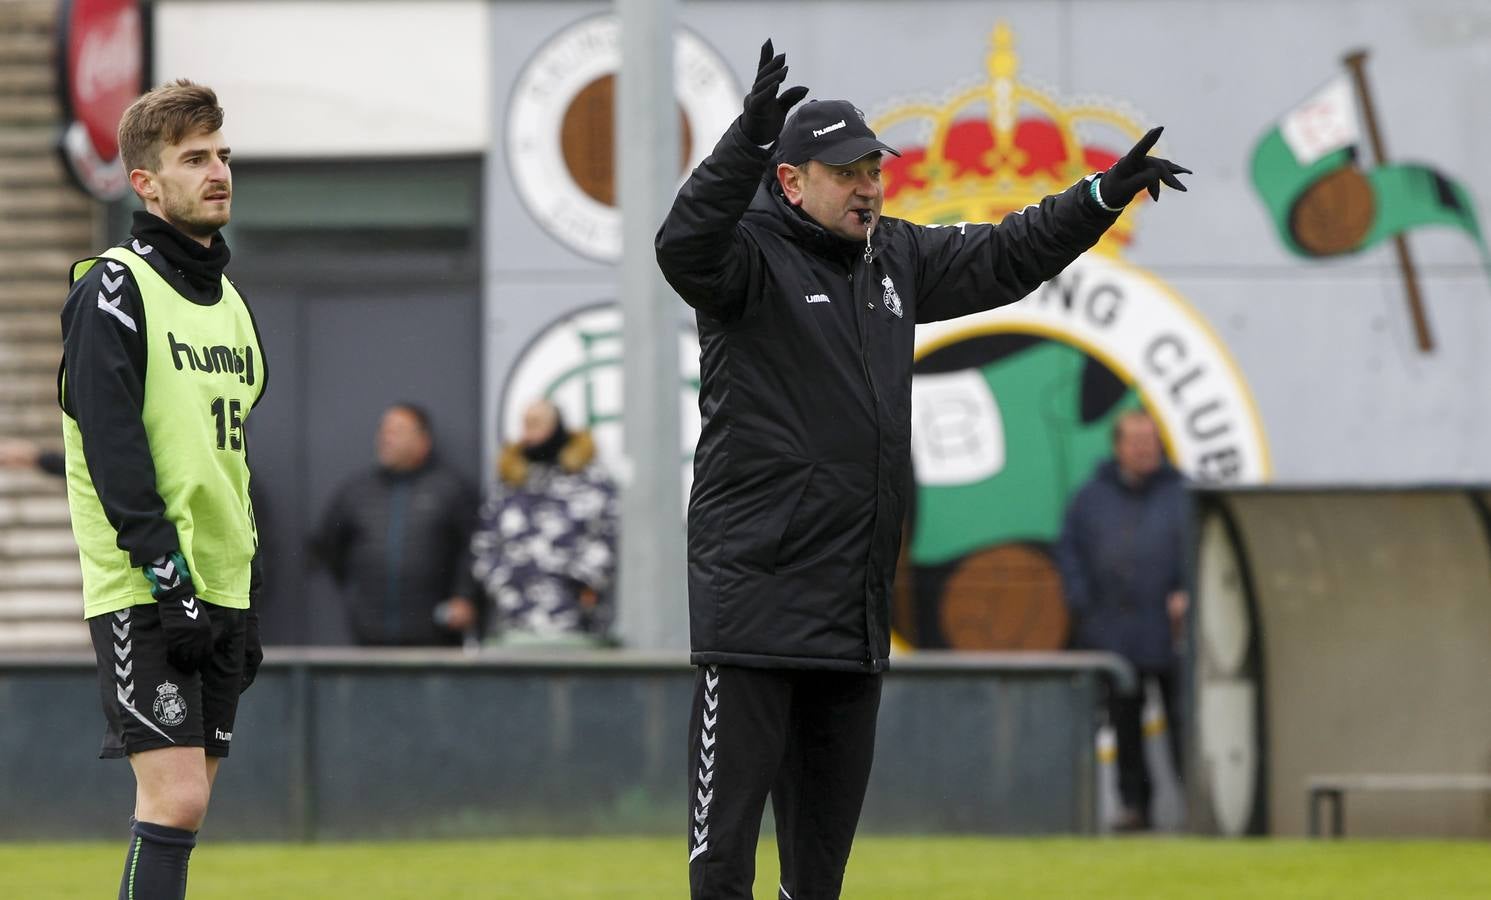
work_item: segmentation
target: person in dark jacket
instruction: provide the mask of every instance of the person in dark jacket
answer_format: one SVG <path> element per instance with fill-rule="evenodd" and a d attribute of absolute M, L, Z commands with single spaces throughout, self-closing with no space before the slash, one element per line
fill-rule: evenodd
<path fill-rule="evenodd" d="M 34 442 L 22 439 L 0 439 L 0 468 L 8 468 L 22 470 L 33 469 L 40 472 L 58 477 L 65 477 L 66 472 L 64 455 L 60 451 L 44 449 Z"/>
<path fill-rule="evenodd" d="M 1149 828 L 1152 786 L 1145 761 L 1143 731 L 1144 681 L 1157 681 L 1164 702 L 1169 743 L 1176 770 L 1180 771 L 1177 658 L 1174 650 L 1189 604 L 1184 585 L 1187 509 L 1182 476 L 1165 462 L 1155 422 L 1141 409 L 1121 414 L 1114 425 L 1114 458 L 1103 464 L 1070 501 L 1056 551 L 1067 606 L 1073 623 L 1073 647 L 1118 653 L 1134 666 L 1140 676 L 1140 689 L 1133 693 L 1109 691 L 1109 716 L 1116 735 L 1119 794 L 1124 808 L 1117 826 L 1123 831 Z"/>
<path fill-rule="evenodd" d="M 1138 190 L 1181 187 L 1174 164 L 1147 155 L 1158 128 L 1110 169 L 999 223 L 928 227 L 881 216 L 880 156 L 897 152 L 876 138 L 858 109 L 846 101 L 809 101 L 787 119 L 807 88 L 781 90 L 787 66 L 767 41 L 743 113 L 684 184 L 655 239 L 657 259 L 666 279 L 695 311 L 701 346 L 701 429 L 689 506 L 688 574 L 692 660 L 698 667 L 690 736 L 690 879 L 693 898 L 749 898 L 761 814 L 769 792 L 776 820 L 784 897 L 837 898 L 870 770 L 882 671 L 889 655 L 889 600 L 911 480 L 909 445 L 914 325 L 973 313 L 1019 300 L 1094 244 Z"/>
<path fill-rule="evenodd" d="M 378 466 L 340 486 L 326 510 L 318 533 L 313 540 L 313 552 L 327 567 L 342 593 L 354 639 L 360 645 L 395 646 L 455 645 L 476 631 L 478 615 L 469 563 L 469 541 L 475 521 L 476 496 L 463 480 L 436 460 L 429 416 L 415 404 L 401 403 L 389 407 L 382 416 L 376 439 Z"/>

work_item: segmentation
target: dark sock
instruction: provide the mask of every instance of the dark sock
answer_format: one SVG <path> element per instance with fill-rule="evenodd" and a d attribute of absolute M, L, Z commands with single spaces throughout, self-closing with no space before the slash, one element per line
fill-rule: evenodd
<path fill-rule="evenodd" d="M 196 832 L 144 822 L 135 821 L 132 825 L 132 836 L 118 895 L 119 900 L 185 900 L 187 873 L 190 854 L 196 842 Z"/>

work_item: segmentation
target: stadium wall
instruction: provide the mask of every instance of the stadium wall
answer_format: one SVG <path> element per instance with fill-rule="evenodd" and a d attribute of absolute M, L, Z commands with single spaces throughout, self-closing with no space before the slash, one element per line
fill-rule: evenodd
<path fill-rule="evenodd" d="M 692 693 L 692 671 L 681 658 L 638 655 L 467 657 L 457 652 L 282 651 L 272 655 L 240 707 L 231 756 L 217 781 L 208 828 L 216 837 L 285 840 L 682 832 L 690 772 L 684 740 Z M 1120 660 L 1104 654 L 921 656 L 895 665 L 883 697 L 873 779 L 863 818 L 863 831 L 889 833 L 1089 833 L 1097 830 L 1096 756 L 1091 736 L 1101 679 L 1133 677 Z M 0 818 L 0 838 L 16 840 L 113 838 L 124 829 L 133 791 L 123 760 L 96 760 L 102 718 L 78 713 L 98 705 L 98 689 L 91 658 L 0 659 L 0 718 L 27 726 L 0 730 L 0 808 L 28 813 Z"/>

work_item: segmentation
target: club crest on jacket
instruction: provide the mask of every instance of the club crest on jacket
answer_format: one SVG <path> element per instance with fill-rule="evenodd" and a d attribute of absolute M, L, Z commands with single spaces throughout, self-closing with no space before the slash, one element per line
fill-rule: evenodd
<path fill-rule="evenodd" d="M 889 275 L 885 275 L 881 282 L 884 288 L 883 303 L 887 309 L 899 318 L 903 317 L 902 302 Z"/>

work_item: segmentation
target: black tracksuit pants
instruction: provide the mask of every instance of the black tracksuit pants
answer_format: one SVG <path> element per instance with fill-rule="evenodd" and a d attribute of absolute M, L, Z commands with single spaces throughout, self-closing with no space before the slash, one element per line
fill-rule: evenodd
<path fill-rule="evenodd" d="M 790 670 L 708 666 L 697 669 L 689 738 L 689 875 L 692 900 L 751 900 L 758 837 L 766 799 L 770 794 L 775 816 L 781 873 L 779 900 L 834 900 L 838 898 L 871 768 L 882 676 L 817 670 Z"/>

